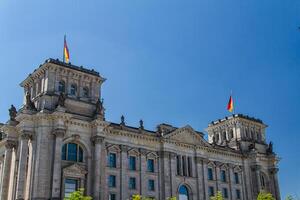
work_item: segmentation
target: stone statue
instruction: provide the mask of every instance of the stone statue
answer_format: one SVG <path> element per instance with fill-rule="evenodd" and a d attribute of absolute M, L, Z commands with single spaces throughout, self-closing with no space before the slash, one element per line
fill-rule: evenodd
<path fill-rule="evenodd" d="M 96 103 L 95 115 L 100 115 L 104 117 L 105 111 L 104 107 L 103 106 L 103 98 L 101 102 L 99 98 Z"/>
<path fill-rule="evenodd" d="M 267 153 L 271 154 L 275 153 L 273 151 L 273 144 L 274 143 L 270 142 L 266 151 L 267 151 Z"/>
<path fill-rule="evenodd" d="M 138 128 L 143 129 L 144 129 L 143 122 L 143 120 L 140 120 L 139 123 L 140 123 L 140 127 Z"/>
<path fill-rule="evenodd" d="M 119 124 L 124 125 L 125 125 L 125 118 L 122 114 L 121 119 L 121 123 Z"/>
<path fill-rule="evenodd" d="M 11 105 L 11 109 L 10 107 L 9 112 L 10 120 L 13 121 L 17 121 L 15 120 L 17 113 L 17 111 L 15 107 L 13 106 L 15 105 Z"/>
<path fill-rule="evenodd" d="M 31 100 L 31 96 L 29 92 L 27 92 L 26 95 L 26 101 L 25 108 L 29 110 L 33 110 L 36 111 L 36 109 L 35 105 Z"/>
<path fill-rule="evenodd" d="M 64 93 L 60 93 L 58 100 L 58 106 L 64 107 L 65 106 L 65 102 L 66 98 Z"/>

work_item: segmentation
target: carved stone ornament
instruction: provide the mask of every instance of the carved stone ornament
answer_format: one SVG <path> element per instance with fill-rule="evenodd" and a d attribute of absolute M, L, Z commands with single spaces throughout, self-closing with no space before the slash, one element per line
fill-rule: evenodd
<path fill-rule="evenodd" d="M 66 130 L 61 128 L 57 129 L 56 128 L 53 132 L 53 136 L 54 135 L 57 137 L 64 137 L 64 136 L 66 132 Z"/>
<path fill-rule="evenodd" d="M 5 148 L 7 149 L 11 149 L 16 148 L 17 144 L 15 141 L 7 140 L 5 144 Z"/>
<path fill-rule="evenodd" d="M 104 117 L 105 113 L 105 110 L 103 106 L 103 98 L 101 102 L 100 99 L 98 99 L 95 105 L 96 106 L 95 110 L 95 114 L 96 116 L 99 115 L 103 117 Z"/>
<path fill-rule="evenodd" d="M 277 174 L 279 170 L 278 168 L 272 168 L 268 170 L 270 171 L 269 172 L 272 174 Z"/>
<path fill-rule="evenodd" d="M 95 144 L 101 144 L 103 142 L 104 138 L 105 137 L 97 136 L 93 136 L 91 139 L 91 141 Z"/>
<path fill-rule="evenodd" d="M 119 124 L 125 126 L 125 118 L 122 114 L 121 119 L 121 123 Z"/>
<path fill-rule="evenodd" d="M 33 133 L 31 131 L 27 131 L 25 130 L 21 132 L 20 136 L 22 140 L 28 140 L 32 139 Z"/>
<path fill-rule="evenodd" d="M 87 171 L 81 166 L 77 164 L 72 164 L 74 165 L 71 165 L 63 169 L 63 175 L 69 177 L 84 178 L 87 173 Z"/>

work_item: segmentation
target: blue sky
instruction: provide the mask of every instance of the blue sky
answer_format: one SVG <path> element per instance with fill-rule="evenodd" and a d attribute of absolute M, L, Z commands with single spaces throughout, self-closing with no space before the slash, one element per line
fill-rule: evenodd
<path fill-rule="evenodd" d="M 299 126 L 300 114 L 300 33 L 300 0 L 262 0 L 243 1 L 233 0 L 115 0 L 105 1 L 55 0 L 31 1 L 1 0 L 0 5 L 0 83 L 1 87 L 0 108 L 0 121 L 5 122 L 8 118 L 7 110 L 11 104 L 21 107 L 23 91 L 19 84 L 25 77 L 48 58 L 62 58 L 63 36 L 66 32 L 72 63 L 94 69 L 100 72 L 107 80 L 103 86 L 103 96 L 107 113 L 106 118 L 110 121 L 119 122 L 121 114 L 125 115 L 127 124 L 138 125 L 138 120 L 143 119 L 146 128 L 154 129 L 156 125 L 163 122 L 172 124 L 179 127 L 188 124 L 200 131 L 204 131 L 210 121 L 221 118 L 229 114 L 225 109 L 231 90 L 233 91 L 237 112 L 260 118 L 268 125 L 267 134 L 268 141 L 273 140 L 275 150 L 281 158 L 279 177 L 282 196 L 289 194 L 300 194 L 300 161 L 299 150 L 300 130 Z"/>

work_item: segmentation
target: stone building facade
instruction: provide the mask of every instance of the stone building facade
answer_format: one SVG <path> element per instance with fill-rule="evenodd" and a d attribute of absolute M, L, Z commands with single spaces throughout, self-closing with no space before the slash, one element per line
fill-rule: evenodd
<path fill-rule="evenodd" d="M 254 200 L 261 189 L 271 192 L 278 200 L 280 197 L 277 174 L 278 170 L 277 166 L 278 158 L 273 151 L 272 144 L 267 144 L 265 134 L 266 125 L 260 120 L 237 114 L 210 123 L 207 129 L 208 141 L 204 139 L 204 134 L 195 130 L 189 125 L 179 128 L 166 124 L 160 124 L 155 131 L 145 130 L 141 120 L 139 128 L 126 125 L 123 115 L 119 123 L 110 122 L 105 120 L 105 111 L 101 97 L 101 85 L 105 80 L 98 72 L 70 64 L 66 64 L 58 60 L 48 59 L 20 84 L 24 89 L 24 104 L 17 112 L 13 105 L 10 111 L 10 120 L 4 124 L 0 124 L 1 135 L 0 148 L 0 200 L 27 199 L 39 200 L 62 199 L 75 189 L 84 188 L 86 194 L 92 196 L 96 200 L 123 200 L 130 199 L 131 195 L 137 194 L 162 200 L 172 197 L 176 197 L 181 200 L 207 200 L 218 191 L 222 192 L 225 199 L 232 200 Z"/>

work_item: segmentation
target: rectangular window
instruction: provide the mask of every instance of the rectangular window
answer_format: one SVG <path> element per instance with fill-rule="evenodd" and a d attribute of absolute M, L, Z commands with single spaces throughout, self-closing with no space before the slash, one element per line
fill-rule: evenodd
<path fill-rule="evenodd" d="M 177 175 L 181 175 L 181 163 L 180 156 L 175 157 L 177 158 Z"/>
<path fill-rule="evenodd" d="M 222 194 L 224 198 L 228 198 L 228 192 L 227 188 L 223 188 L 222 192 L 224 193 Z"/>
<path fill-rule="evenodd" d="M 236 199 L 241 199 L 241 193 L 239 189 L 236 189 Z"/>
<path fill-rule="evenodd" d="M 136 178 L 132 177 L 130 177 L 129 180 L 129 189 L 136 189 Z"/>
<path fill-rule="evenodd" d="M 112 175 L 110 175 L 108 179 L 108 186 L 111 187 L 116 187 L 116 176 Z"/>
<path fill-rule="evenodd" d="M 213 169 L 212 168 L 208 168 L 208 180 L 213 180 Z"/>
<path fill-rule="evenodd" d="M 154 172 L 154 160 L 152 159 L 148 159 L 147 162 L 147 171 L 150 172 Z"/>
<path fill-rule="evenodd" d="M 226 182 L 226 171 L 225 170 L 221 170 L 221 180 L 222 182 Z"/>
<path fill-rule="evenodd" d="M 214 196 L 214 187 L 211 186 L 207 189 L 209 190 L 208 193 L 210 197 Z"/>
<path fill-rule="evenodd" d="M 129 159 L 129 170 L 136 170 L 136 157 L 132 156 L 130 156 Z"/>
<path fill-rule="evenodd" d="M 116 194 L 109 194 L 109 200 L 116 200 Z"/>
<path fill-rule="evenodd" d="M 151 191 L 155 191 L 155 184 L 154 180 L 148 180 L 148 190 Z"/>
<path fill-rule="evenodd" d="M 236 171 L 234 174 L 235 179 L 235 183 L 238 184 L 239 184 L 239 175 Z"/>
<path fill-rule="evenodd" d="M 188 157 L 188 176 L 192 177 L 192 161 L 191 157 Z"/>
<path fill-rule="evenodd" d="M 62 150 L 62 160 L 66 160 L 67 159 L 66 157 L 66 153 L 67 147 L 66 149 L 67 145 L 63 145 Z"/>
<path fill-rule="evenodd" d="M 182 164 L 183 172 L 183 176 L 184 176 L 188 175 L 186 173 L 186 157 L 184 156 L 182 156 Z"/>
<path fill-rule="evenodd" d="M 65 179 L 64 188 L 65 192 L 64 190 L 65 197 L 69 197 L 71 193 L 77 190 L 78 188 L 78 180 L 74 179 Z"/>
<path fill-rule="evenodd" d="M 116 154 L 114 153 L 109 153 L 108 162 L 109 167 L 114 168 L 116 168 Z"/>

